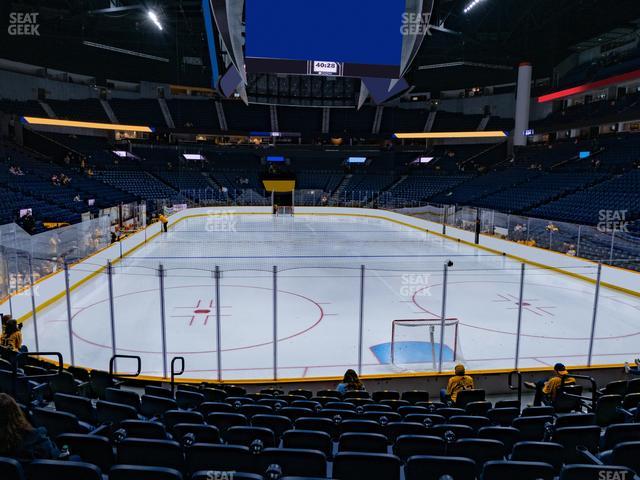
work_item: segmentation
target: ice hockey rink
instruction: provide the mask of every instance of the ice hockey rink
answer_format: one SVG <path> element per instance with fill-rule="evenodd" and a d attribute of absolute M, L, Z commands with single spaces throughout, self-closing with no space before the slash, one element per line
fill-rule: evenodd
<path fill-rule="evenodd" d="M 37 320 L 40 351 L 62 351 L 66 363 L 70 357 L 69 331 L 73 332 L 74 364 L 105 369 L 116 345 L 117 354 L 141 356 L 143 374 L 161 377 L 173 357 L 185 357 L 185 378 L 218 379 L 219 359 L 222 379 L 272 379 L 276 357 L 278 379 L 341 376 L 347 368 L 356 368 L 362 351 L 362 374 L 397 373 L 432 370 L 439 356 L 440 325 L 436 320 L 434 330 L 418 322 L 416 327 L 397 327 L 393 364 L 390 357 L 393 320 L 439 319 L 443 313 L 443 268 L 449 260 L 444 317 L 457 320 L 457 339 L 452 326 L 444 329 L 443 368 L 451 368 L 453 360 L 464 362 L 470 370 L 507 369 L 515 365 L 522 263 L 514 259 L 385 219 L 364 216 L 303 214 L 277 217 L 266 213 L 185 217 L 114 264 L 110 291 L 106 269 L 73 290 L 70 299 L 72 323 L 68 322 L 67 303 L 64 297 L 38 312 Z M 538 266 L 526 265 L 523 287 L 519 367 L 543 367 L 562 361 L 569 365 L 586 365 L 590 344 L 596 286 L 576 275 L 594 277 L 596 265 L 584 267 L 571 276 Z M 599 296 L 592 353 L 594 364 L 620 363 L 638 356 L 640 333 L 640 298 L 602 286 Z M 33 345 L 33 321 L 25 322 L 25 343 Z M 119 370 L 133 369 L 133 362 L 120 360 Z M 73 268 L 90 270 L 92 258 Z M 359 338 L 362 319 L 362 347 Z"/>

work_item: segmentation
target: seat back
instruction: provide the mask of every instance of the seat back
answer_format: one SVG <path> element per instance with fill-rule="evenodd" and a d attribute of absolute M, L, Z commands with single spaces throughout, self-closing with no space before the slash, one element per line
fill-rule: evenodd
<path fill-rule="evenodd" d="M 573 385 L 566 385 L 558 389 L 553 405 L 556 412 L 561 413 L 565 413 L 573 411 L 579 411 L 581 407 L 580 399 L 575 397 L 583 395 L 583 385 Z"/>
<path fill-rule="evenodd" d="M 259 457 L 260 473 L 265 473 L 269 466 L 275 464 L 279 465 L 282 470 L 283 476 L 296 476 L 325 478 L 327 474 L 327 461 L 326 457 L 322 452 L 314 450 L 295 449 L 285 448 L 266 448 Z"/>
<path fill-rule="evenodd" d="M 165 412 L 163 421 L 167 428 L 167 429 L 171 430 L 173 426 L 180 423 L 204 424 L 204 416 L 200 412 L 194 411 L 174 410 L 170 410 Z"/>
<path fill-rule="evenodd" d="M 411 403 L 424 402 L 429 402 L 429 391 L 422 391 L 414 390 L 412 391 L 404 391 L 401 396 L 401 399 L 408 401 Z"/>
<path fill-rule="evenodd" d="M 61 393 L 73 395 L 77 393 L 78 387 L 75 379 L 73 375 L 67 371 L 62 371 L 57 375 L 49 379 L 49 387 L 53 393 Z"/>
<path fill-rule="evenodd" d="M 167 439 L 167 433 L 164 424 L 159 422 L 142 420 L 126 420 L 120 423 L 120 428 L 123 428 L 126 432 L 128 438 L 148 439 L 163 440 Z"/>
<path fill-rule="evenodd" d="M 176 441 L 182 441 L 185 435 L 192 434 L 195 436 L 195 442 L 200 443 L 206 443 L 215 444 L 220 443 L 220 433 L 216 426 L 200 424 L 191 424 L 186 423 L 182 424 L 177 424 L 172 427 L 172 435 Z"/>
<path fill-rule="evenodd" d="M 445 441 L 440 437 L 424 435 L 401 435 L 396 440 L 393 446 L 393 453 L 399 457 L 405 463 L 410 457 L 418 455 L 434 455 L 439 456 L 445 454 Z"/>
<path fill-rule="evenodd" d="M 339 430 L 340 434 L 349 433 L 372 433 L 381 434 L 383 433 L 383 429 L 382 425 L 375 421 L 371 420 L 345 420 L 339 424 Z"/>
<path fill-rule="evenodd" d="M 412 456 L 407 462 L 405 469 L 405 480 L 439 480 L 444 477 L 449 476 L 457 480 L 476 480 L 476 466 L 474 461 L 469 458 L 449 456 Z"/>
<path fill-rule="evenodd" d="M 133 407 L 136 411 L 140 411 L 140 397 L 136 392 L 132 391 L 123 390 L 116 388 L 106 388 L 104 391 L 104 399 L 109 402 L 121 404 L 126 405 Z"/>
<path fill-rule="evenodd" d="M 497 440 L 485 439 L 467 438 L 458 440 L 449 446 L 448 453 L 450 455 L 470 458 L 475 461 L 479 469 L 484 463 L 491 460 L 502 460 L 507 452 L 503 443 Z"/>
<path fill-rule="evenodd" d="M 597 425 L 604 427 L 614 423 L 619 423 L 624 422 L 624 415 L 618 410 L 622 403 L 623 399 L 622 395 L 602 395 L 597 401 L 595 409 L 596 419 Z"/>
<path fill-rule="evenodd" d="M 251 422 L 252 426 L 268 428 L 273 431 L 277 441 L 285 431 L 292 429 L 294 425 L 291 419 L 285 416 L 268 414 L 257 414 L 252 417 Z"/>
<path fill-rule="evenodd" d="M 401 463 L 400 459 L 396 455 L 347 452 L 340 452 L 335 456 L 333 467 L 333 477 L 343 480 L 360 480 L 365 478 L 375 480 L 379 479 L 392 480 L 399 480 Z"/>
<path fill-rule="evenodd" d="M 540 462 L 550 463 L 554 468 L 554 472 L 558 473 L 563 464 L 565 447 L 559 443 L 547 442 L 541 442 L 525 441 L 516 443 L 513 447 L 512 451 L 511 460 L 517 461 Z"/>
<path fill-rule="evenodd" d="M 533 416 L 531 417 L 519 417 L 514 420 L 512 426 L 516 428 L 520 431 L 520 440 L 540 441 L 544 439 L 546 424 L 553 424 L 553 416 Z"/>
<path fill-rule="evenodd" d="M 248 472 L 257 472 L 258 466 L 253 455 L 250 452 L 248 447 L 233 445 L 217 445 L 196 443 L 186 450 L 186 457 L 187 471 L 194 473 L 200 471 L 225 471 Z"/>
<path fill-rule="evenodd" d="M 556 420 L 555 424 L 555 428 L 562 428 L 572 426 L 588 426 L 595 425 L 596 421 L 596 416 L 592 413 L 572 413 L 560 416 Z"/>
<path fill-rule="evenodd" d="M 168 440 L 154 440 L 131 438 L 127 438 L 118 445 L 117 452 L 117 460 L 119 464 L 172 468 L 181 471 L 184 469 L 184 459 L 181 446 L 177 442 Z"/>
<path fill-rule="evenodd" d="M 231 427 L 236 426 L 244 426 L 248 425 L 248 421 L 245 415 L 235 413 L 210 413 L 207 417 L 206 423 L 217 427 L 223 435 L 226 430 Z"/>
<path fill-rule="evenodd" d="M 202 394 L 203 394 L 206 402 L 223 402 L 228 395 L 226 391 L 221 389 L 211 388 L 206 388 L 202 390 Z"/>
<path fill-rule="evenodd" d="M 385 435 L 372 433 L 344 433 L 339 437 L 338 450 L 340 452 L 353 452 L 376 453 L 387 453 L 387 438 Z"/>
<path fill-rule="evenodd" d="M 201 393 L 182 390 L 177 390 L 175 394 L 175 398 L 177 403 L 180 408 L 187 409 L 192 409 L 196 408 L 205 401 L 205 396 Z"/>
<path fill-rule="evenodd" d="M 256 440 L 260 440 L 264 447 L 274 447 L 276 443 L 274 434 L 272 430 L 263 427 L 241 426 L 236 426 L 228 428 L 224 434 L 224 439 L 228 444 L 249 446 Z"/>
<path fill-rule="evenodd" d="M 337 438 L 338 432 L 338 426 L 328 418 L 303 417 L 295 420 L 295 430 L 303 430 L 320 431 L 324 432 L 328 434 L 333 438 Z"/>
<path fill-rule="evenodd" d="M 616 465 L 620 465 L 631 469 L 636 472 L 640 471 L 640 441 L 631 441 L 629 442 L 618 443 L 613 449 L 612 456 L 612 462 Z"/>
<path fill-rule="evenodd" d="M 628 424 L 613 424 L 608 426 L 605 430 L 603 437 L 602 444 L 603 450 L 609 450 L 621 443 L 635 441 L 640 439 L 640 423 L 630 423 Z"/>
<path fill-rule="evenodd" d="M 71 455 L 78 455 L 82 460 L 98 466 L 104 472 L 108 472 L 115 460 L 114 452 L 108 438 L 101 436 L 82 434 L 62 434 L 56 438 L 57 445 L 61 448 L 67 446 Z"/>
<path fill-rule="evenodd" d="M 468 403 L 474 402 L 485 401 L 485 391 L 481 389 L 476 390 L 463 390 L 458 392 L 455 403 L 455 406 L 459 408 L 465 408 Z"/>
<path fill-rule="evenodd" d="M 31 418 L 35 426 L 46 428 L 48 434 L 52 439 L 64 433 L 87 433 L 86 429 L 82 428 L 78 422 L 78 420 L 73 414 L 48 410 L 41 408 L 34 408 Z"/>
<path fill-rule="evenodd" d="M 640 393 L 640 378 L 635 378 L 628 381 L 626 394 L 628 395 L 634 393 Z"/>
<path fill-rule="evenodd" d="M 406 421 L 402 422 L 392 422 L 384 426 L 383 430 L 390 443 L 394 443 L 397 437 L 404 435 L 427 435 L 429 434 L 427 426 L 423 423 L 415 422 L 409 422 Z"/>
<path fill-rule="evenodd" d="M 476 431 L 483 427 L 490 426 L 490 421 L 487 417 L 479 416 L 463 415 L 458 416 L 452 416 L 449 420 L 449 422 L 455 424 L 468 425 Z"/>
<path fill-rule="evenodd" d="M 490 461 L 484 464 L 482 475 L 482 480 L 502 480 L 507 479 L 530 480 L 554 480 L 554 469 L 550 464 L 539 462 L 496 461 Z"/>
<path fill-rule="evenodd" d="M 155 386 L 151 386 L 147 385 L 145 388 L 145 394 L 157 397 L 167 398 L 170 399 L 174 399 L 174 395 L 172 391 L 168 389 L 161 387 Z"/>
<path fill-rule="evenodd" d="M 550 416 L 554 415 L 555 411 L 553 406 L 530 406 L 523 409 L 521 415 L 522 417 L 543 416 Z"/>
<path fill-rule="evenodd" d="M 318 450 L 324 453 L 329 459 L 332 455 L 333 445 L 331 437 L 328 433 L 320 431 L 302 430 L 295 429 L 297 430 L 289 430 L 283 433 L 282 438 L 282 444 L 284 448 Z"/>
<path fill-rule="evenodd" d="M 114 382 L 111 376 L 108 372 L 97 370 L 91 370 L 90 377 L 91 387 L 94 396 L 100 399 L 105 399 L 105 392 L 107 388 L 114 387 Z"/>
<path fill-rule="evenodd" d="M 141 398 L 141 407 L 140 411 L 142 415 L 148 418 L 162 417 L 166 411 L 175 410 L 178 408 L 176 401 L 172 399 L 168 398 L 149 395 L 144 394 Z"/>
<path fill-rule="evenodd" d="M 399 392 L 395 391 L 383 390 L 385 391 L 377 391 L 372 393 L 371 397 L 374 402 L 379 402 L 383 400 L 399 400 L 400 396 Z"/>
<path fill-rule="evenodd" d="M 71 461 L 43 460 L 35 460 L 28 465 L 27 470 L 27 474 L 28 478 L 33 479 L 62 480 L 102 480 L 102 471 L 96 466 L 88 463 Z"/>
<path fill-rule="evenodd" d="M 0 477 L 4 480 L 24 480 L 24 474 L 23 469 L 21 465 L 17 460 L 10 458 L 4 457 L 0 457 Z"/>
<path fill-rule="evenodd" d="M 511 426 L 514 420 L 519 416 L 520 412 L 519 408 L 513 407 L 499 407 L 497 408 L 493 408 L 488 411 L 486 415 L 490 420 L 492 424 L 502 426 Z"/>
<path fill-rule="evenodd" d="M 480 416 L 487 416 L 487 412 L 492 408 L 491 402 L 487 401 L 474 401 L 466 404 L 465 411 L 467 415 Z"/>
<path fill-rule="evenodd" d="M 553 441 L 565 446 L 565 463 L 579 463 L 584 461 L 583 456 L 575 450 L 578 446 L 587 448 L 591 453 L 597 453 L 599 445 L 600 435 L 600 428 L 597 426 L 583 426 L 579 427 L 568 427 L 556 429 L 553 436 Z"/>
<path fill-rule="evenodd" d="M 137 419 L 138 415 L 136 409 L 131 406 L 122 404 L 99 400 L 96 403 L 96 409 L 98 422 L 103 423 L 108 423 L 118 425 L 123 421 Z"/>
<path fill-rule="evenodd" d="M 634 475 L 632 471 L 624 467 L 597 465 L 577 464 L 565 466 L 560 473 L 559 480 L 597 480 L 618 478 L 623 479 L 628 478 L 632 479 Z"/>
<path fill-rule="evenodd" d="M 640 403 L 640 393 L 635 392 L 637 393 L 629 393 L 623 398 L 623 402 L 622 407 L 627 410 L 638 407 Z"/>
<path fill-rule="evenodd" d="M 137 466 L 131 465 L 117 465 L 110 470 L 109 475 L 109 480 L 183 480 L 183 476 L 178 470 L 160 467 Z"/>
<path fill-rule="evenodd" d="M 54 394 L 54 402 L 56 410 L 70 413 L 76 416 L 78 420 L 92 424 L 96 423 L 97 419 L 96 411 L 89 398 L 59 393 Z"/>
<path fill-rule="evenodd" d="M 628 384 L 627 380 L 619 380 L 613 381 L 608 383 L 604 388 L 602 392 L 605 395 L 619 395 L 624 396 L 627 392 L 627 388 Z"/>
<path fill-rule="evenodd" d="M 511 451 L 513 446 L 518 442 L 520 433 L 516 428 L 512 427 L 489 426 L 483 427 L 478 430 L 478 437 L 484 439 L 498 440 L 503 443 L 507 452 Z"/>

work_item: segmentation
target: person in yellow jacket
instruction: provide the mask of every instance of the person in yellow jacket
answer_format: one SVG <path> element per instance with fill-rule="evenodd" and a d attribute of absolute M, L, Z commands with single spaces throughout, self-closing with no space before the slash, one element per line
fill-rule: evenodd
<path fill-rule="evenodd" d="M 455 366 L 455 375 L 449 379 L 446 389 L 441 389 L 441 399 L 445 404 L 450 400 L 455 403 L 459 392 L 465 390 L 474 390 L 474 381 L 472 377 L 466 374 L 465 365 L 459 364 Z"/>
<path fill-rule="evenodd" d="M 554 366 L 554 371 L 555 375 L 547 380 L 540 380 L 536 382 L 524 382 L 525 386 L 531 389 L 535 389 L 534 406 L 540 406 L 545 400 L 551 404 L 556 399 L 558 390 L 563 383 L 563 377 L 564 379 L 564 385 L 570 385 L 575 384 L 575 380 L 573 377 L 569 377 L 569 373 L 563 363 L 556 363 Z"/>
<path fill-rule="evenodd" d="M 0 339 L 0 346 L 10 349 L 14 351 L 19 351 L 22 345 L 22 335 L 21 330 L 17 323 L 16 319 L 12 319 L 7 321 L 4 331 Z"/>
<path fill-rule="evenodd" d="M 160 214 L 158 218 L 159 218 L 159 220 L 162 224 L 162 229 L 165 234 L 168 230 L 168 217 L 163 214 Z"/>

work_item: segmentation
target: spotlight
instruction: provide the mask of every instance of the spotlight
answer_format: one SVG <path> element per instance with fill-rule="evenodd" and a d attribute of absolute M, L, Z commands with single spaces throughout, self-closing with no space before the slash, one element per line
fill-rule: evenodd
<path fill-rule="evenodd" d="M 482 0 L 473 0 L 464 8 L 463 12 L 466 14 L 467 13 L 477 6 Z"/>
<path fill-rule="evenodd" d="M 162 25 L 160 22 L 158 17 L 156 13 L 151 10 L 148 11 L 148 16 L 151 21 L 155 24 L 158 29 L 162 31 L 163 29 Z"/>

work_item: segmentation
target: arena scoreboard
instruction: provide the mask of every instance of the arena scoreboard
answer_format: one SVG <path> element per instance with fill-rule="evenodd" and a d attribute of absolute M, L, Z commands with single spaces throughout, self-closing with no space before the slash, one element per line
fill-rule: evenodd
<path fill-rule="evenodd" d="M 245 68 L 248 73 L 273 73 L 333 76 L 398 78 L 400 74 L 403 42 L 403 23 L 407 0 L 246 0 L 245 9 L 246 27 Z"/>

